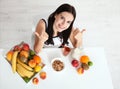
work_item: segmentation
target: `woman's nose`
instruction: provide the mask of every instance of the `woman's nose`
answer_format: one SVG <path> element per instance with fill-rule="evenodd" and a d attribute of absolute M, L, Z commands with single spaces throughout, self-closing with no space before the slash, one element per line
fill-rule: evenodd
<path fill-rule="evenodd" d="M 65 25 L 65 21 L 64 22 L 63 20 L 62 25 Z"/>

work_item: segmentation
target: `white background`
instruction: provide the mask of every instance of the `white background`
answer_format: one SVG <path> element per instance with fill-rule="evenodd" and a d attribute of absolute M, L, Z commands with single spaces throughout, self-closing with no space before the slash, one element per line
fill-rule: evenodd
<path fill-rule="evenodd" d="M 84 47 L 104 47 L 105 49 L 108 64 L 109 68 L 111 74 L 114 87 L 114 89 L 120 89 L 120 76 L 119 78 L 120 72 L 120 61 L 119 63 L 120 57 L 120 51 L 119 53 L 120 48 L 120 44 L 119 40 L 120 36 L 119 37 L 120 29 L 119 31 L 120 17 L 120 1 L 118 0 L 8 0 L 0 0 L 0 48 L 4 48 L 6 49 L 12 47 L 17 42 L 24 41 L 28 43 L 32 42 L 31 41 L 31 37 L 32 29 L 33 25 L 40 15 L 46 15 L 46 16 L 53 11 L 61 4 L 65 2 L 67 2 L 75 6 L 75 7 L 77 11 L 77 16 L 75 26 L 80 28 L 81 29 L 85 28 L 86 32 L 84 33 L 83 38 Z"/>

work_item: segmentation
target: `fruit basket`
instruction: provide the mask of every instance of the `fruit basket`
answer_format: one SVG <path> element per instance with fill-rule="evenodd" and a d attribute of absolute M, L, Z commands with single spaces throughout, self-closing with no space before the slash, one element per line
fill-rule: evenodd
<path fill-rule="evenodd" d="M 10 63 L 13 73 L 17 73 L 16 72 L 21 76 L 19 77 L 22 77 L 25 82 L 28 83 L 37 73 L 41 71 L 44 66 L 44 64 L 40 56 L 35 53 L 30 47 L 29 44 L 25 43 L 26 42 L 21 42 L 21 43 L 16 45 L 13 47 L 8 51 L 7 50 L 6 56 L 6 60 Z"/>

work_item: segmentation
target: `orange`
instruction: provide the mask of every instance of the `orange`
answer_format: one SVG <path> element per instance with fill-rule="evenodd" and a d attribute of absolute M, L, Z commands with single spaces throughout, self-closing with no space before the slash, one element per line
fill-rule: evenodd
<path fill-rule="evenodd" d="M 8 61 L 11 61 L 13 53 L 14 52 L 10 50 L 10 51 L 7 52 L 6 57 Z"/>
<path fill-rule="evenodd" d="M 35 55 L 34 54 L 33 59 L 36 63 L 36 64 L 40 64 L 41 63 L 41 59 L 40 56 L 36 55 Z"/>
<path fill-rule="evenodd" d="M 87 65 L 89 61 L 89 57 L 87 55 L 83 55 L 82 57 L 81 55 L 80 62 L 82 63 L 86 63 Z"/>

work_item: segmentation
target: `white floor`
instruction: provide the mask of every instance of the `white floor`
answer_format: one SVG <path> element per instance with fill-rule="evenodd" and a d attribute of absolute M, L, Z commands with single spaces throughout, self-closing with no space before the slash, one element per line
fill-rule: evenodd
<path fill-rule="evenodd" d="M 4 48 L 6 49 L 11 47 L 15 44 L 21 42 L 19 41 L 24 41 L 28 43 L 32 42 L 31 41 L 31 35 L 33 26 L 35 23 L 35 21 L 39 20 L 40 17 L 49 15 L 52 11 L 56 9 L 61 3 L 67 2 L 75 6 L 75 7 L 77 11 L 77 16 L 75 26 L 80 28 L 81 29 L 85 28 L 87 31 L 84 33 L 83 38 L 84 47 L 103 47 L 105 48 L 106 56 L 108 62 L 108 66 L 110 71 L 114 87 L 114 89 L 120 89 L 120 76 L 119 78 L 120 72 L 120 51 L 119 53 L 120 48 L 120 44 L 119 40 L 120 36 L 119 34 L 120 32 L 119 28 L 120 22 L 120 1 L 118 0 L 8 0 L 0 0 L 0 48 Z"/>

